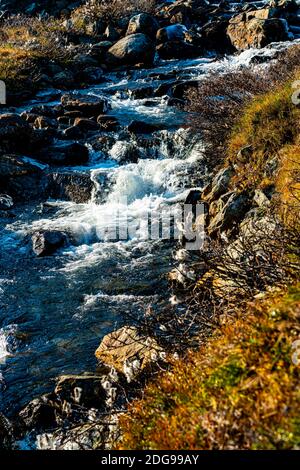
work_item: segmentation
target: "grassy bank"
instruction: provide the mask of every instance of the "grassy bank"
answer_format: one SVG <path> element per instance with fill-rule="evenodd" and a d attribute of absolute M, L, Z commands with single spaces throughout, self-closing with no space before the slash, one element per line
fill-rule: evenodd
<path fill-rule="evenodd" d="M 234 315 L 223 315 L 223 320 L 203 347 L 198 352 L 192 352 L 172 365 L 172 369 L 147 386 L 143 398 L 135 400 L 121 420 L 122 439 L 117 447 L 121 449 L 293 449 L 300 447 L 299 389 L 300 367 L 297 363 L 297 345 L 296 340 L 300 339 L 300 286 L 296 266 L 299 262 L 300 149 L 299 138 L 300 108 L 292 102 L 294 80 L 289 80 L 246 104 L 241 117 L 228 137 L 228 151 L 224 159 L 223 167 L 232 166 L 234 170 L 229 186 L 231 190 L 253 193 L 258 189 L 266 192 L 270 199 L 270 209 L 296 242 L 286 249 L 285 255 L 290 267 L 290 276 L 277 285 L 270 285 L 264 292 L 248 298 L 242 309 L 237 308 Z M 295 79 L 300 77 L 296 72 Z"/>

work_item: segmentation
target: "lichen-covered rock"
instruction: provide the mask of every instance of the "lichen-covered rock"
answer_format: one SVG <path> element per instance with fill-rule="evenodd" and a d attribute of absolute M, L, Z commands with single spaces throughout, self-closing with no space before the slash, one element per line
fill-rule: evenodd
<path fill-rule="evenodd" d="M 238 50 L 243 50 L 251 48 L 262 48 L 272 42 L 285 41 L 289 39 L 290 37 L 286 20 L 279 18 L 273 18 L 268 8 L 266 11 L 262 10 L 258 10 L 258 12 L 251 12 L 239 14 L 230 20 L 227 32 L 233 46 Z"/>
<path fill-rule="evenodd" d="M 108 62 L 113 65 L 134 65 L 142 63 L 145 64 L 152 64 L 154 59 L 155 53 L 155 46 L 149 37 L 141 33 L 133 34 L 125 37 L 120 40 L 109 49 L 107 55 Z"/>
<path fill-rule="evenodd" d="M 129 382 L 135 379 L 140 373 L 144 369 L 152 363 L 156 362 L 162 350 L 155 340 L 155 339 L 148 337 L 143 337 L 134 326 L 126 326 L 105 336 L 95 353 L 97 359 L 103 363 L 112 366 L 118 371 L 124 374 Z"/>

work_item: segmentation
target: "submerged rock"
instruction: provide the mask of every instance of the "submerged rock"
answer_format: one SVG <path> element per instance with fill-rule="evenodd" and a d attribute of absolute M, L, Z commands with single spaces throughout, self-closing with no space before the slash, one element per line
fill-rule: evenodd
<path fill-rule="evenodd" d="M 113 65 L 134 65 L 142 63 L 143 64 L 153 64 L 155 53 L 155 45 L 148 36 L 140 33 L 127 36 L 120 40 L 109 49 L 107 55 L 108 61 Z"/>
<path fill-rule="evenodd" d="M 32 237 L 32 244 L 33 252 L 39 257 L 43 256 L 47 256 L 52 254 L 58 249 L 66 245 L 68 238 L 66 233 L 58 231 L 44 231 L 35 233 Z"/>

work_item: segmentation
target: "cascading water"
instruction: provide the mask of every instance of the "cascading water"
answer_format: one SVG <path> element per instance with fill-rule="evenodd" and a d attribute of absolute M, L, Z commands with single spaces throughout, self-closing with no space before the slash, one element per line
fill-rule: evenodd
<path fill-rule="evenodd" d="M 251 63 L 255 56 L 263 56 L 267 61 L 278 50 L 289 46 L 286 42 L 259 51 L 249 50 L 237 56 L 218 60 L 208 58 L 160 63 L 155 69 L 136 71 L 131 80 L 119 79 L 117 74 L 110 75 L 110 82 L 94 86 L 79 93 L 107 96 L 111 106 L 110 114 L 118 118 L 121 124 L 126 125 L 133 119 L 161 126 L 151 137 L 151 144 L 145 147 L 136 139 L 128 140 L 128 134 L 115 134 L 107 152 L 90 150 L 90 165 L 71 168 L 74 173 L 87 172 L 95 186 L 89 203 L 77 204 L 73 202 L 53 201 L 40 205 L 29 204 L 16 212 L 17 218 L 4 224 L 0 230 L 2 253 L 0 260 L 1 273 L 0 296 L 0 409 L 9 415 L 37 396 L 53 388 L 53 380 L 63 373 L 78 373 L 95 368 L 94 352 L 104 335 L 113 330 L 117 322 L 121 322 L 124 314 L 134 317 L 140 314 L 148 304 L 166 295 L 167 284 L 163 275 L 170 270 L 172 242 L 149 239 L 145 225 L 139 227 L 139 222 L 146 219 L 149 211 L 184 200 L 186 192 L 193 184 L 203 185 L 205 170 L 202 145 L 199 136 L 192 136 L 188 130 L 183 128 L 184 113 L 167 105 L 165 97 L 134 99 L 131 91 L 149 84 L 154 87 L 161 85 L 158 75 L 164 73 L 182 80 L 200 79 L 211 71 L 221 73 Z M 32 233 L 40 229 L 61 230 L 68 233 L 71 245 L 50 257 L 37 258 L 32 254 L 29 238 Z M 107 234 L 114 221 L 112 215 L 117 208 L 126 214 L 131 223 L 137 226 L 136 235 L 113 239 Z M 137 163 L 121 163 L 122 156 L 128 149 L 128 145 L 133 145 L 139 156 Z"/>

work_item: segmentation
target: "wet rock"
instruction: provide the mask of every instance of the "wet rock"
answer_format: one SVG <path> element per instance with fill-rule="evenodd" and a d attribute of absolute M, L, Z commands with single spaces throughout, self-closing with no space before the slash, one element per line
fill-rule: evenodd
<path fill-rule="evenodd" d="M 139 153 L 137 148 L 135 144 L 131 142 L 122 141 L 118 141 L 110 148 L 109 153 L 110 157 L 115 160 L 120 164 L 129 163 L 127 162 L 133 163 L 137 163 L 139 157 Z"/>
<path fill-rule="evenodd" d="M 80 130 L 84 132 L 94 131 L 99 130 L 99 126 L 96 122 L 92 120 L 87 118 L 83 118 L 79 117 L 80 118 L 76 118 L 74 122 L 74 126 L 79 127 Z"/>
<path fill-rule="evenodd" d="M 150 134 L 157 131 L 161 129 L 161 125 L 157 125 L 136 120 L 133 120 L 128 126 L 127 128 L 130 133 L 137 134 Z"/>
<path fill-rule="evenodd" d="M 56 120 L 48 117 L 42 116 L 40 116 L 36 118 L 33 124 L 37 129 L 51 128 L 56 129 L 58 126 L 58 124 Z"/>
<path fill-rule="evenodd" d="M 87 163 L 89 159 L 89 153 L 87 148 L 85 145 L 75 142 L 70 143 L 68 142 L 59 142 L 56 144 L 51 146 L 46 150 L 39 153 L 39 158 L 43 161 L 56 165 L 79 165 Z"/>
<path fill-rule="evenodd" d="M 105 382 L 108 381 L 112 388 L 114 383 L 109 376 L 110 369 L 107 367 L 107 375 L 98 376 L 93 374 L 87 375 L 67 375 L 59 377 L 55 389 L 55 394 L 60 400 L 90 408 L 102 408 L 106 406 L 106 402 L 108 398 L 108 395 Z"/>
<path fill-rule="evenodd" d="M 129 35 L 138 33 L 142 33 L 148 36 L 153 39 L 155 39 L 157 31 L 159 27 L 157 20 L 150 15 L 146 13 L 142 13 L 132 17 L 129 22 L 126 35 Z"/>
<path fill-rule="evenodd" d="M 137 99 L 142 99 L 150 97 L 153 95 L 153 87 L 151 86 L 145 86 L 130 90 L 129 89 L 129 93 L 132 98 Z"/>
<path fill-rule="evenodd" d="M 4 151 L 8 152 L 21 151 L 29 148 L 32 139 L 33 131 L 28 122 L 23 119 L 17 114 L 2 114 L 0 117 L 0 148 Z"/>
<path fill-rule="evenodd" d="M 103 449 L 110 450 L 119 436 L 118 415 L 110 414 L 106 416 L 101 416 L 100 424 L 94 423 L 92 426 L 91 423 L 78 425 L 69 429 L 58 430 L 53 433 L 45 433 L 37 436 L 37 450 L 96 450 Z M 90 421 L 95 421 L 95 418 L 92 411 L 90 414 Z"/>
<path fill-rule="evenodd" d="M 22 425 L 29 430 L 50 429 L 56 427 L 56 412 L 57 406 L 53 400 L 47 395 L 45 395 L 31 401 L 19 414 L 19 418 Z"/>
<path fill-rule="evenodd" d="M 106 132 L 112 132 L 116 130 L 119 126 L 119 122 L 115 117 L 106 115 L 99 115 L 97 119 L 97 123 L 99 124 L 101 130 L 105 131 Z"/>
<path fill-rule="evenodd" d="M 43 173 L 46 166 L 26 157 L 21 157 L 17 155 L 6 154 L 0 156 L 0 182 L 1 188 L 9 193 L 12 197 L 18 201 L 22 200 L 23 201 L 37 199 L 44 197 L 47 187 L 46 175 Z"/>
<path fill-rule="evenodd" d="M 76 111 L 82 113 L 83 116 L 88 117 L 95 117 L 101 113 L 106 112 L 108 108 L 108 104 L 105 99 L 90 95 L 86 95 L 86 96 L 74 94 L 68 95 L 62 95 L 61 101 L 63 108 L 67 111 Z"/>
<path fill-rule="evenodd" d="M 65 139 L 70 139 L 75 140 L 79 139 L 83 137 L 83 134 L 81 130 L 78 126 L 71 126 L 69 127 L 63 131 L 63 137 L 67 138 Z"/>
<path fill-rule="evenodd" d="M 4 210 L 5 211 L 11 209 L 13 206 L 14 205 L 13 200 L 9 195 L 1 194 L 0 195 L 0 210 Z"/>
<path fill-rule="evenodd" d="M 243 50 L 251 48 L 260 48 L 264 47 L 272 42 L 285 41 L 290 39 L 286 21 L 284 19 L 274 18 L 263 19 L 256 16 L 250 12 L 238 15 L 230 20 L 227 32 L 233 46 L 238 50 Z"/>
<path fill-rule="evenodd" d="M 157 361 L 162 350 L 154 339 L 149 337 L 143 337 L 135 327 L 126 326 L 105 336 L 95 353 L 96 357 L 100 362 L 113 367 L 119 372 L 125 375 L 129 383 L 136 378 L 145 368 Z"/>
<path fill-rule="evenodd" d="M 201 50 L 197 47 L 187 43 L 183 41 L 168 41 L 158 45 L 156 50 L 159 55 L 161 59 L 165 60 L 176 59 L 181 59 L 198 57 L 201 53 Z"/>
<path fill-rule="evenodd" d="M 36 233 L 32 237 L 32 248 L 34 253 L 39 257 L 43 256 L 47 256 L 52 254 L 60 248 L 61 248 L 67 244 L 68 237 L 67 237 L 66 233 L 58 231 L 41 231 Z"/>
<path fill-rule="evenodd" d="M 49 175 L 49 184 L 48 189 L 49 197 L 56 199 L 71 201 L 78 203 L 86 203 L 90 201 L 92 193 L 94 186 L 90 178 L 90 174 L 71 173 L 67 173 L 53 173 Z"/>
<path fill-rule="evenodd" d="M 124 38 L 120 40 L 109 49 L 107 55 L 108 60 L 110 64 L 115 65 L 134 65 L 142 63 L 143 64 L 153 64 L 155 53 L 155 46 L 153 42 L 144 34 L 139 33 L 137 34 L 133 34 Z"/>
<path fill-rule="evenodd" d="M 212 201 L 219 198 L 221 195 L 225 194 L 228 190 L 230 181 L 233 174 L 233 169 L 230 167 L 226 167 L 228 168 L 221 169 L 214 178 L 212 182 L 207 189 L 206 187 L 204 193 L 206 201 Z"/>
<path fill-rule="evenodd" d="M 201 202 L 202 195 L 202 191 L 197 189 L 194 189 L 190 190 L 185 200 L 184 204 L 188 205 L 191 204 L 193 205 L 198 203 Z"/>

